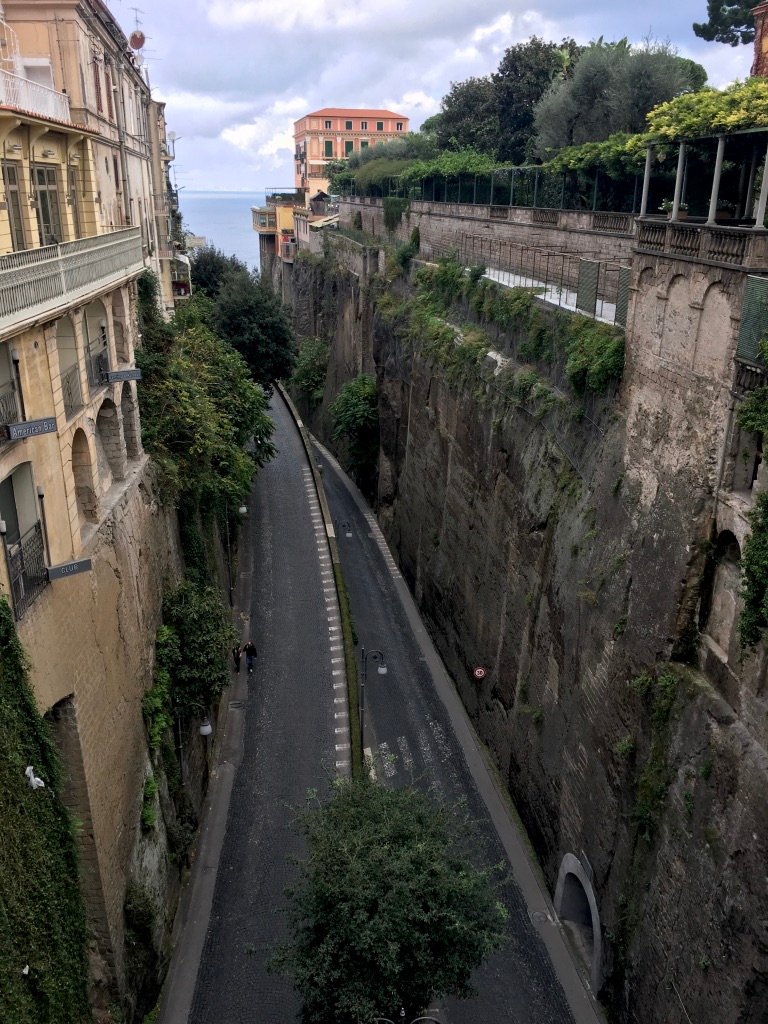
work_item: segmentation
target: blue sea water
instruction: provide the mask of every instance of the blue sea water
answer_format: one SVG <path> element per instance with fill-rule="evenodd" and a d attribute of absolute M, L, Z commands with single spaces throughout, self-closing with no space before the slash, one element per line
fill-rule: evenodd
<path fill-rule="evenodd" d="M 209 244 L 213 245 L 228 255 L 236 255 L 250 267 L 259 269 L 259 249 L 258 236 L 252 227 L 251 207 L 264 204 L 265 191 L 241 192 L 199 192 L 182 189 L 178 194 L 185 230 L 191 234 L 204 236 Z"/>

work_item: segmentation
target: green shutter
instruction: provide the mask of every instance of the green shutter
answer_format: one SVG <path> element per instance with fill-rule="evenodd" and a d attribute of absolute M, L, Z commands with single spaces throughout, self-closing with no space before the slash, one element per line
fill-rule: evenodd
<path fill-rule="evenodd" d="M 594 317 L 596 311 L 598 284 L 598 279 L 600 264 L 595 260 L 579 259 L 576 309 Z"/>
<path fill-rule="evenodd" d="M 762 338 L 768 335 L 768 278 L 748 276 L 744 294 L 740 329 L 737 350 L 737 357 L 751 362 L 763 362 L 759 350 L 759 344 Z"/>
<path fill-rule="evenodd" d="M 617 295 L 615 316 L 614 321 L 616 325 L 626 328 L 628 308 L 631 271 L 630 267 L 621 267 L 618 274 Z"/>

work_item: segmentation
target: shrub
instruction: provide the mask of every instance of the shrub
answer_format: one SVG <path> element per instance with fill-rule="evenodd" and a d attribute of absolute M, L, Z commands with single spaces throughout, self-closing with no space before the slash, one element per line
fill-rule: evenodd
<path fill-rule="evenodd" d="M 566 375 L 577 394 L 581 395 L 588 391 L 603 393 L 610 383 L 621 378 L 624 365 L 624 335 L 616 329 L 578 315 L 571 320 L 566 343 L 567 360 L 565 369 Z"/>
<path fill-rule="evenodd" d="M 326 377 L 330 348 L 328 342 L 320 338 L 311 338 L 301 341 L 296 362 L 291 379 L 292 385 L 303 394 L 311 409 L 318 405 L 322 400 Z"/>

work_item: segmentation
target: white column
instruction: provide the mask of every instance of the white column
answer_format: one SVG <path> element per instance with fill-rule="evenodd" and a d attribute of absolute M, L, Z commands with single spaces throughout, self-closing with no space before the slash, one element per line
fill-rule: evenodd
<path fill-rule="evenodd" d="M 682 194 L 686 149 L 685 142 L 680 142 L 678 160 L 676 175 L 672 214 L 671 219 L 673 222 L 678 220 L 679 213 Z"/>
<path fill-rule="evenodd" d="M 639 216 L 644 218 L 647 214 L 647 208 L 649 193 L 652 160 L 653 156 L 653 146 L 649 145 L 647 149 L 644 175 L 643 186 Z"/>
<path fill-rule="evenodd" d="M 718 142 L 716 160 L 707 224 L 709 226 L 714 226 L 716 223 L 716 214 L 721 176 L 725 144 L 725 136 L 718 136 Z"/>
<path fill-rule="evenodd" d="M 754 189 L 758 159 L 758 151 L 755 146 L 753 150 L 746 193 L 746 200 L 744 214 L 745 218 L 751 218 L 754 207 Z"/>
<path fill-rule="evenodd" d="M 768 199 L 768 148 L 766 152 L 766 158 L 763 167 L 762 180 L 757 209 L 755 215 L 755 230 L 763 230 L 766 208 L 766 203 Z"/>

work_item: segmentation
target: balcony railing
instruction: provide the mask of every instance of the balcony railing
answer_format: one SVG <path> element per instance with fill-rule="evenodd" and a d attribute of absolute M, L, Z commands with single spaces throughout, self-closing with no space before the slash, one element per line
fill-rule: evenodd
<path fill-rule="evenodd" d="M 49 582 L 46 567 L 45 547 L 41 523 L 39 521 L 21 537 L 20 541 L 7 547 L 8 565 L 15 616 L 19 620 Z"/>
<path fill-rule="evenodd" d="M 0 337 L 19 330 L 43 319 L 54 319 L 70 307 L 91 294 L 106 290 L 141 272 L 144 268 L 140 227 L 130 227 L 106 234 L 0 256 Z"/>
<path fill-rule="evenodd" d="M 11 423 L 17 423 L 21 418 L 16 386 L 14 382 L 10 382 L 0 387 L 0 428 Z M 0 434 L 0 443 L 3 443 L 5 439 L 1 431 Z"/>
<path fill-rule="evenodd" d="M 62 394 L 66 418 L 69 419 L 83 408 L 83 400 L 79 365 L 75 363 L 62 373 L 61 378 Z"/>
<path fill-rule="evenodd" d="M 0 105 L 11 107 L 15 109 L 47 118 L 67 122 L 71 121 L 69 100 L 67 96 L 38 83 L 33 82 L 4 70 L 0 70 Z"/>
<path fill-rule="evenodd" d="M 666 221 L 649 219 L 638 221 L 637 248 L 646 251 L 664 253 L 712 263 L 752 269 L 768 269 L 768 231 L 759 230 L 749 227 L 716 227 L 684 221 Z"/>
<path fill-rule="evenodd" d="M 97 351 L 86 353 L 86 364 L 87 368 L 89 385 L 92 391 L 104 386 L 106 382 L 103 375 L 107 373 L 110 369 L 108 349 L 104 348 Z"/>
<path fill-rule="evenodd" d="M 293 242 L 282 242 L 280 248 L 280 252 L 281 258 L 284 262 L 293 263 L 297 253 L 297 243 Z"/>

